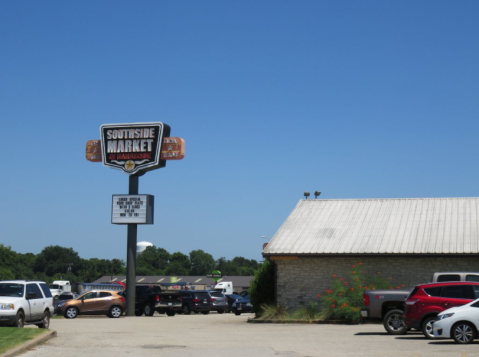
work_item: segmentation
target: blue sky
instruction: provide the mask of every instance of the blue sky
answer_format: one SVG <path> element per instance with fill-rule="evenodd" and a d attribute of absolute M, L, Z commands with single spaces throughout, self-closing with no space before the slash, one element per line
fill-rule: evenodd
<path fill-rule="evenodd" d="M 155 224 L 138 228 L 138 241 L 148 241 L 173 253 L 202 249 L 217 258 L 241 256 L 261 261 L 262 235 L 271 238 L 301 198 L 303 191 L 322 191 L 321 199 L 350 198 L 442 197 L 478 196 L 479 172 L 477 161 L 479 123 L 478 118 L 479 2 L 475 1 L 178 1 L 4 1 L 0 2 L 0 116 L 2 131 L 3 163 L 0 176 L 2 233 L 0 242 L 21 253 L 38 253 L 49 244 L 74 248 L 82 258 L 126 259 L 126 226 L 111 225 L 111 195 L 128 193 L 128 175 L 84 159 L 86 141 L 99 138 L 100 124 L 163 121 L 171 126 L 171 135 L 182 137 L 186 143 L 186 158 L 140 177 L 140 193 L 155 195 Z"/>

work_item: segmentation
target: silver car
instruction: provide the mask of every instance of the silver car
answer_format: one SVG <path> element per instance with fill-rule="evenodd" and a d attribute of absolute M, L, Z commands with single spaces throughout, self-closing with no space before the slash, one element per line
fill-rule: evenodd
<path fill-rule="evenodd" d="M 212 311 L 216 311 L 220 314 L 224 313 L 225 312 L 229 312 L 228 304 L 226 296 L 221 292 L 211 290 L 207 292 L 211 295 L 211 296 L 213 300 L 211 309 Z"/>

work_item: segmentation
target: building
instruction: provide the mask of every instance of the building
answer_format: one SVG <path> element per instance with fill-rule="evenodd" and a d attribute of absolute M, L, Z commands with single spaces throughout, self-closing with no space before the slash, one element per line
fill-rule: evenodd
<path fill-rule="evenodd" d="M 350 277 L 352 266 L 360 263 L 367 276 L 379 275 L 389 280 L 392 288 L 409 287 L 429 281 L 435 271 L 479 271 L 479 198 L 414 198 L 410 199 L 354 199 L 334 200 L 312 199 L 301 200 L 264 249 L 262 255 L 276 263 L 276 297 L 278 303 L 293 307 L 317 300 L 317 294 L 331 287 L 332 275 Z"/>
<path fill-rule="evenodd" d="M 182 284 L 185 283 L 190 286 L 194 286 L 194 289 L 199 290 L 208 290 L 213 288 L 216 283 L 214 280 L 205 276 L 178 276 L 174 277 L 168 276 L 136 276 L 136 285 L 154 285 L 169 284 L 174 281 Z M 218 280 L 219 281 L 232 281 L 235 292 L 239 293 L 248 290 L 252 276 L 228 276 Z M 95 284 L 102 283 L 121 282 L 126 283 L 126 276 L 104 276 L 94 282 Z"/>

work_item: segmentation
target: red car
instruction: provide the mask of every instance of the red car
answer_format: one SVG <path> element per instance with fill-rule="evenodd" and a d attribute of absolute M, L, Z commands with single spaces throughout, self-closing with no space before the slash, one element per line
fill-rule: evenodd
<path fill-rule="evenodd" d="M 433 323 L 439 313 L 454 306 L 461 306 L 479 298 L 479 282 L 442 282 L 416 285 L 405 301 L 406 307 L 404 314 L 404 319 L 407 327 L 421 330 L 427 338 L 433 338 Z"/>

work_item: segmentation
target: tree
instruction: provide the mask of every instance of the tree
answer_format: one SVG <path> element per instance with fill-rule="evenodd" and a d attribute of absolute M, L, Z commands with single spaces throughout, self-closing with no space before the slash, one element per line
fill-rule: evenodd
<path fill-rule="evenodd" d="M 6 268 L 10 269 L 10 268 L 15 266 L 17 258 L 17 253 L 13 251 L 12 251 L 10 246 L 6 246 L 2 244 L 0 244 L 0 267 L 2 268 Z"/>
<path fill-rule="evenodd" d="M 14 274 L 11 270 L 11 269 L 4 267 L 0 267 L 0 280 L 13 280 L 16 278 Z"/>
<path fill-rule="evenodd" d="M 215 269 L 215 261 L 211 254 L 206 253 L 201 250 L 195 250 L 190 252 L 190 256 L 191 266 L 190 275 L 205 275 Z"/>
<path fill-rule="evenodd" d="M 46 246 L 37 256 L 33 268 L 35 273 L 42 272 L 49 276 L 53 276 L 58 273 L 65 273 L 70 270 L 73 272 L 80 270 L 82 267 L 82 260 L 79 256 L 78 253 L 71 248 L 66 248 L 59 246 Z"/>
<path fill-rule="evenodd" d="M 222 272 L 222 276 L 236 276 L 240 275 L 240 268 L 235 264 L 232 261 L 226 260 L 218 262 L 220 263 L 219 265 L 217 260 L 217 265 L 216 269 L 217 269 Z"/>
<path fill-rule="evenodd" d="M 140 275 L 163 275 L 166 268 L 168 264 L 170 258 L 170 254 L 166 250 L 162 248 L 157 248 L 154 246 L 148 246 L 144 251 L 138 254 L 137 259 L 137 273 Z M 139 272 L 143 272 L 146 274 L 139 274 Z"/>
<path fill-rule="evenodd" d="M 188 275 L 190 271 L 191 267 L 190 258 L 185 254 L 178 252 L 174 252 L 171 256 L 169 263 L 165 271 L 165 275 Z"/>
<path fill-rule="evenodd" d="M 230 261 L 223 257 L 220 257 L 216 262 L 216 269 L 220 271 L 223 276 L 252 276 L 258 268 L 260 266 L 256 260 L 249 260 L 242 257 L 236 257 Z"/>
<path fill-rule="evenodd" d="M 13 268 L 12 266 L 12 271 L 13 271 L 16 279 L 25 279 L 32 280 L 37 279 L 33 269 L 36 259 L 36 255 L 29 253 L 24 254 L 18 253 L 16 258 L 17 262 Z"/>
<path fill-rule="evenodd" d="M 265 260 L 264 262 L 256 272 L 253 278 L 250 283 L 249 293 L 252 306 L 252 311 L 256 314 L 256 318 L 260 316 L 262 310 L 262 306 L 271 304 L 275 302 L 275 298 L 274 294 L 275 288 L 275 268 L 274 263 L 269 261 L 270 260 Z"/>

